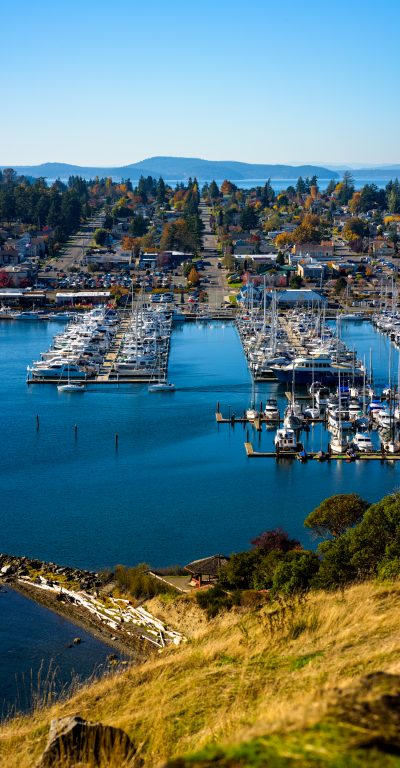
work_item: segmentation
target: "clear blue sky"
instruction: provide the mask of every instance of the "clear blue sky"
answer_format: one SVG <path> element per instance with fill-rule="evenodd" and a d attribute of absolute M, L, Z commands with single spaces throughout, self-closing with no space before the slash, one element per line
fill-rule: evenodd
<path fill-rule="evenodd" d="M 32 0 L 2 0 L 0 12 L 1 43 L 0 48 L 0 164 L 21 164 L 58 161 L 92 165 L 123 165 L 154 155 L 197 156 L 212 159 L 233 159 L 253 162 L 400 163 L 400 56 L 399 52 L 400 0 L 302 0 L 254 0 L 247 2 L 235 0 Z"/>

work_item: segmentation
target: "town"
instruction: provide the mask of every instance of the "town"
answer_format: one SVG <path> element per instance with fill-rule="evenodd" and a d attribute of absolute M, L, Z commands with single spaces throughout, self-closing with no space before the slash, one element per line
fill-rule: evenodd
<path fill-rule="evenodd" d="M 48 185 L 43 179 L 20 177 L 10 168 L 0 174 L 0 316 L 14 316 L 15 310 L 36 312 L 39 319 L 45 312 L 74 307 L 80 310 L 102 302 L 119 306 L 132 289 L 137 293 L 143 291 L 152 303 L 176 304 L 187 315 L 223 310 L 229 312 L 245 300 L 249 289 L 256 298 L 262 284 L 269 291 L 287 292 L 280 300 L 305 304 L 312 300 L 311 290 L 327 298 L 328 309 L 372 315 L 374 308 L 397 303 L 398 247 L 400 231 L 400 184 L 396 178 L 381 190 L 372 182 L 356 190 L 350 172 L 344 172 L 342 180 L 332 180 L 325 189 L 319 189 L 317 177 L 301 179 L 281 192 L 275 192 L 270 181 L 259 187 L 241 189 L 229 181 L 199 184 L 196 179 L 170 186 L 161 178 L 141 177 L 134 188 L 129 180 L 118 182 L 106 178 L 87 181 L 77 176 Z"/>

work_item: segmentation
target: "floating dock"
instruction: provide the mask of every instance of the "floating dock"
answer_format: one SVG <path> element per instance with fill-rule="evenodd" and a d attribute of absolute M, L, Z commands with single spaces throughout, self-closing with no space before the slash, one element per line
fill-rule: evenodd
<path fill-rule="evenodd" d="M 304 463 L 311 459 L 322 463 L 326 461 L 337 460 L 341 461 L 352 462 L 360 460 L 365 461 L 400 461 L 400 454 L 395 454 L 378 452 L 370 453 L 359 453 L 352 457 L 346 454 L 333 454 L 326 453 L 322 456 L 317 452 L 306 453 L 305 457 L 301 458 L 298 451 L 262 452 L 255 451 L 251 442 L 246 441 L 244 445 L 247 457 L 250 458 L 262 458 L 289 459 L 296 459 Z"/>

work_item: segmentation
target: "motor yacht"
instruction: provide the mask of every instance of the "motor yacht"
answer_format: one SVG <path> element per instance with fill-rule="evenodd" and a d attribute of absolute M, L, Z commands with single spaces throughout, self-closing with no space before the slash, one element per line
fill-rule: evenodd
<path fill-rule="evenodd" d="M 370 453 L 374 450 L 372 442 L 368 433 L 362 432 L 357 432 L 354 437 L 352 441 L 352 446 L 358 451 L 364 453 Z"/>
<path fill-rule="evenodd" d="M 275 435 L 274 440 L 274 444 L 278 452 L 287 452 L 296 451 L 298 446 L 297 442 L 297 438 L 296 434 L 294 430 L 289 428 L 284 427 L 278 429 Z"/>
<path fill-rule="evenodd" d="M 266 421 L 273 422 L 280 422 L 280 413 L 278 408 L 277 401 L 273 399 L 270 399 L 266 401 L 264 409 L 264 417 Z"/>

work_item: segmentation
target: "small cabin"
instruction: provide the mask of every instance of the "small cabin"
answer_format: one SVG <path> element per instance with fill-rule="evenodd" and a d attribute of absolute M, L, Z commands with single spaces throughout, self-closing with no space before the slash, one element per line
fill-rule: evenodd
<path fill-rule="evenodd" d="M 228 563 L 229 557 L 219 554 L 192 561 L 183 568 L 191 574 L 191 578 L 190 585 L 194 587 L 202 587 L 202 586 L 215 584 L 218 578 L 221 567 Z"/>

